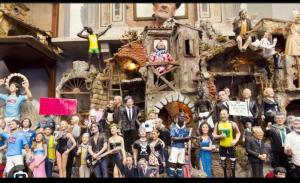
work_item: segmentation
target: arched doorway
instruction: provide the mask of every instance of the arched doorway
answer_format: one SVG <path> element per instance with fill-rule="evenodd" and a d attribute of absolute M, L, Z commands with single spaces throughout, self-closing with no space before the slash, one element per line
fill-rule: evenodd
<path fill-rule="evenodd" d="M 180 108 L 181 109 L 185 112 L 187 119 L 188 117 L 188 121 L 187 125 L 188 127 L 192 127 L 193 123 L 193 117 L 191 109 L 185 104 L 181 102 L 171 102 L 164 106 L 160 111 L 158 115 L 158 117 L 162 119 L 163 123 L 166 127 L 169 127 L 170 125 L 174 120 L 179 112 Z"/>
<path fill-rule="evenodd" d="M 300 116 L 300 99 L 296 100 L 294 100 L 289 103 L 286 107 L 287 116 L 288 115 Z"/>
<path fill-rule="evenodd" d="M 159 101 L 154 105 L 154 107 L 159 117 L 163 120 L 163 124 L 167 127 L 172 123 L 179 112 L 181 108 L 185 113 L 188 120 L 187 126 L 189 127 L 193 127 L 193 119 L 194 107 L 194 103 L 190 98 L 190 97 L 183 95 L 182 94 L 178 92 L 174 92 L 167 95 L 168 96 L 161 97 Z"/>

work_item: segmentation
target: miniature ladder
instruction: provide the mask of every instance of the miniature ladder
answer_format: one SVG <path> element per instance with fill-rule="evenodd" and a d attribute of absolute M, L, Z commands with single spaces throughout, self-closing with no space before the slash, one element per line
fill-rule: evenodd
<path fill-rule="evenodd" d="M 110 74 L 109 89 L 108 93 L 108 97 L 109 101 L 110 99 L 112 98 L 109 98 L 114 96 L 114 91 L 118 91 L 120 96 L 123 98 L 123 95 L 121 85 L 121 79 L 120 74 L 118 69 L 117 74 L 117 75 L 112 74 L 114 73 L 113 70 Z M 115 84 L 114 83 L 116 76 L 117 78 L 117 83 Z M 113 88 L 113 85 L 115 85 L 119 86 L 117 88 Z"/>

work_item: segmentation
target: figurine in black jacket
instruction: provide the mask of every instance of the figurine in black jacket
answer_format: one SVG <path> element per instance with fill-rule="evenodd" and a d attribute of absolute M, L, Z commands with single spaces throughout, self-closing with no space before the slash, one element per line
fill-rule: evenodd
<path fill-rule="evenodd" d="M 256 126 L 252 128 L 252 130 L 253 136 L 246 139 L 246 150 L 248 154 L 248 159 L 251 164 L 252 170 L 252 174 L 253 178 L 262 178 L 264 177 L 263 172 L 263 162 L 266 160 L 267 156 L 267 155 L 264 149 L 265 147 L 265 145 L 263 141 L 264 133 L 260 126 Z"/>
<path fill-rule="evenodd" d="M 272 166 L 273 168 L 281 166 L 287 169 L 288 167 L 288 158 L 286 154 L 284 152 L 284 148 L 286 136 L 290 131 L 284 123 L 285 123 L 285 114 L 283 113 L 277 113 L 275 117 L 275 121 L 276 123 L 272 125 L 270 121 L 266 129 L 266 136 L 270 138 L 271 140 L 271 150 L 273 155 Z"/>
<path fill-rule="evenodd" d="M 240 123 L 241 121 L 244 126 L 246 129 L 246 122 L 249 122 L 253 125 L 251 126 L 255 126 L 257 125 L 258 109 L 257 104 L 255 100 L 251 100 L 252 93 L 250 89 L 246 88 L 245 88 L 242 93 L 243 99 L 242 101 L 246 102 L 247 108 L 248 116 L 243 116 L 239 117 Z"/>
<path fill-rule="evenodd" d="M 139 160 L 138 167 L 139 165 L 138 170 L 138 178 L 152 178 L 154 177 L 154 173 L 152 171 L 148 166 L 148 163 L 146 159 L 144 158 L 142 158 Z"/>
<path fill-rule="evenodd" d="M 125 178 L 136 178 L 138 177 L 137 172 L 138 174 L 137 170 L 137 169 L 138 168 L 134 167 L 133 162 L 133 157 L 131 155 L 127 155 L 126 159 L 126 163 L 124 168 L 124 172 Z"/>

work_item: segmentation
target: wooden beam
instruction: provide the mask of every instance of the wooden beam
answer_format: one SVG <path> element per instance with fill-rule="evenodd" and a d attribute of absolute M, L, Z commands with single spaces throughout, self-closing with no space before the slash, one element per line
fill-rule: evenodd
<path fill-rule="evenodd" d="M 56 77 L 56 63 L 52 63 L 49 68 L 50 68 L 49 72 L 48 81 L 48 97 L 55 97 L 55 93 Z"/>
<path fill-rule="evenodd" d="M 18 66 L 17 65 L 14 61 L 7 58 L 3 58 L 4 62 L 5 63 L 7 67 L 11 74 L 12 73 L 19 73 L 20 69 L 19 71 L 20 67 Z"/>
<path fill-rule="evenodd" d="M 58 37 L 58 33 L 59 19 L 59 3 L 53 3 L 52 10 L 52 28 L 51 26 L 52 33 L 52 37 Z"/>

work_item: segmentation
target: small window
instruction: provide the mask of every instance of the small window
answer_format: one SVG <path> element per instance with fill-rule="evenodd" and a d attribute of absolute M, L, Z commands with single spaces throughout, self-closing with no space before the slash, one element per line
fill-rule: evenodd
<path fill-rule="evenodd" d="M 157 44 L 162 41 L 164 43 L 165 47 L 165 48 L 167 51 L 168 53 L 169 51 L 169 47 L 168 40 L 164 39 L 155 39 L 153 45 L 153 51 L 156 51 L 157 47 Z"/>
<path fill-rule="evenodd" d="M 194 46 L 194 41 L 192 40 L 185 40 L 185 51 L 184 49 L 185 56 L 194 56 L 194 48 L 193 50 Z"/>

